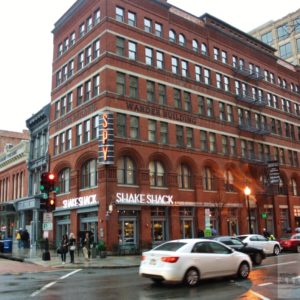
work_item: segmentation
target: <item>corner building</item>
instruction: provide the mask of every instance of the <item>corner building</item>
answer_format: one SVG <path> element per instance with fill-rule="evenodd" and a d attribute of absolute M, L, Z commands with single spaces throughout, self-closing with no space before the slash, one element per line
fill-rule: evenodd
<path fill-rule="evenodd" d="M 51 170 L 57 174 L 59 189 L 56 198 L 54 236 L 58 242 L 64 233 L 74 232 L 78 239 L 84 230 L 93 232 L 95 240 L 104 239 L 111 251 L 119 245 L 129 244 L 143 249 L 169 239 L 196 237 L 199 230 L 212 226 L 221 234 L 240 234 L 250 232 L 261 232 L 264 227 L 278 236 L 288 227 L 300 226 L 299 175 L 300 110 L 299 69 L 274 56 L 275 49 L 214 17 L 206 14 L 198 18 L 161 0 L 110 0 L 88 1 L 78 0 L 56 23 L 53 31 L 54 41 L 52 93 L 49 151 L 51 159 Z M 275 161 L 275 169 L 270 177 L 270 161 Z M 250 186 L 251 194 L 246 198 L 243 190 Z"/>

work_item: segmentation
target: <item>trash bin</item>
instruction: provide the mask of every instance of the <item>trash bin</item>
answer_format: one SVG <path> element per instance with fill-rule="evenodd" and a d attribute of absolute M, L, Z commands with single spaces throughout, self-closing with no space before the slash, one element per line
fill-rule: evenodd
<path fill-rule="evenodd" d="M 12 240 L 10 239 L 5 239 L 7 240 L 3 240 L 3 253 L 12 253 Z"/>

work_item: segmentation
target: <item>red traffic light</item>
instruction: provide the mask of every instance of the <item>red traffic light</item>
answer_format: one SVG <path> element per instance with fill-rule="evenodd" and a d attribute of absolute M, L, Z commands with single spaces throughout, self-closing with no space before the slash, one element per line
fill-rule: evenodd
<path fill-rule="evenodd" d="M 52 173 L 48 173 L 48 179 L 52 181 L 55 179 L 55 175 Z"/>

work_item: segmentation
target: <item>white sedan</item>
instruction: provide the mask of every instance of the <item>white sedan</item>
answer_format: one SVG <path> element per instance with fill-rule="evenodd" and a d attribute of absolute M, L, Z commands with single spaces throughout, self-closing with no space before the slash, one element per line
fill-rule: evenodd
<path fill-rule="evenodd" d="M 246 279 L 252 268 L 252 262 L 248 255 L 234 250 L 221 243 L 212 240 L 200 239 L 181 239 L 166 242 L 142 254 L 141 262 L 139 270 L 140 275 L 151 279 L 157 283 L 164 281 L 179 282 L 183 282 L 189 286 L 193 286 L 197 285 L 200 279 L 228 276 L 236 276 L 242 279 Z"/>
<path fill-rule="evenodd" d="M 236 237 L 238 238 L 249 246 L 256 248 L 261 249 L 268 255 L 273 255 L 277 256 L 281 252 L 282 248 L 279 242 L 274 240 L 270 240 L 266 238 L 262 235 L 256 234 L 248 234 L 244 235 L 240 235 Z"/>

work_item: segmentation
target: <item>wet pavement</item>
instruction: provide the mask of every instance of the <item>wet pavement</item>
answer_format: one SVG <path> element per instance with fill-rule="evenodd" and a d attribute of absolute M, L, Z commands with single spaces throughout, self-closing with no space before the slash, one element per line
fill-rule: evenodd
<path fill-rule="evenodd" d="M 42 271 L 51 268 L 66 268 L 70 269 L 87 268 L 123 268 L 138 267 L 140 263 L 140 255 L 119 255 L 115 256 L 111 255 L 107 255 L 106 258 L 100 258 L 99 255 L 95 257 L 95 255 L 87 261 L 85 260 L 81 251 L 76 251 L 75 258 L 75 263 L 70 263 L 70 257 L 69 253 L 67 254 L 66 263 L 62 264 L 61 256 L 54 251 L 50 251 L 50 260 L 42 260 L 43 252 L 44 251 L 31 249 L 13 249 L 12 253 L 0 253 L 0 273 L 15 272 L 22 272 L 22 270 L 30 269 L 38 271 Z M 8 258 L 12 263 L 6 263 Z M 20 264 L 21 261 L 24 264 Z"/>

